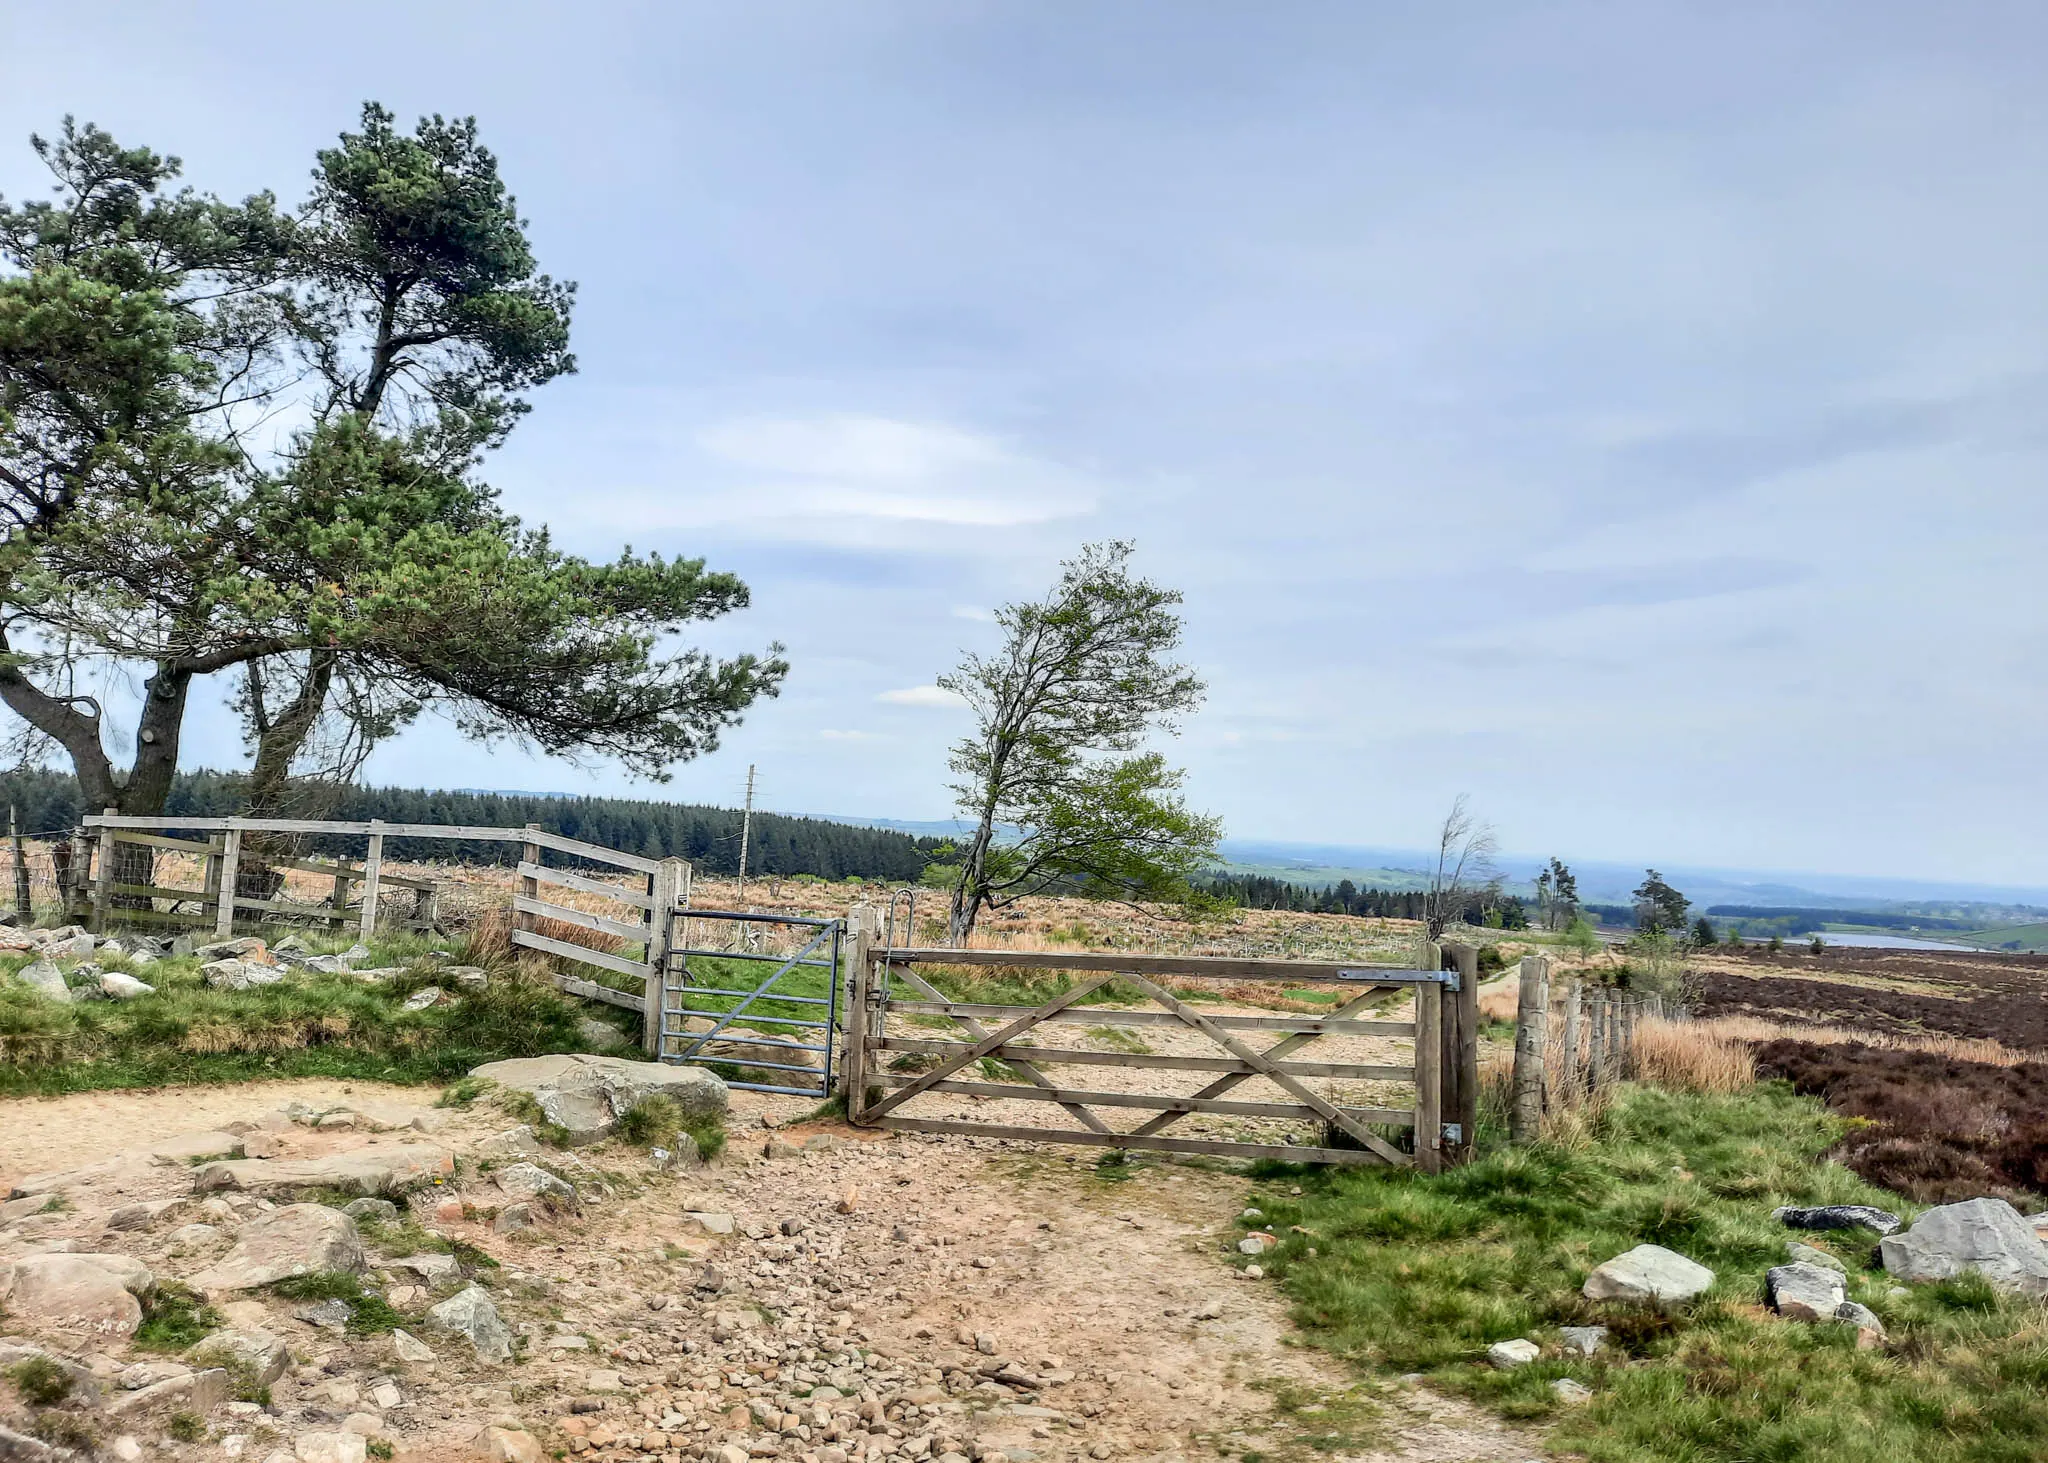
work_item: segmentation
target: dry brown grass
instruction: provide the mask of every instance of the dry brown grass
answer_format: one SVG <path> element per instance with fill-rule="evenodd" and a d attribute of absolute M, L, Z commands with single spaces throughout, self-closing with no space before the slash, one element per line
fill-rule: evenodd
<path fill-rule="evenodd" d="M 1633 1074 L 1638 1080 L 1674 1090 L 1732 1095 L 1755 1082 L 1753 1050 L 1749 1042 L 1718 1028 L 1717 1023 L 1642 1018 L 1636 1028 L 1633 1056 Z"/>

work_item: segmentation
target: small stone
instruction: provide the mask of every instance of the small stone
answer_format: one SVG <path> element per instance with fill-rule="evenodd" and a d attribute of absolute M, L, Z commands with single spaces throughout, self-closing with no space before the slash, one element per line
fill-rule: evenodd
<path fill-rule="evenodd" d="M 735 1222 L 732 1214 L 703 1211 L 690 1211 L 685 1213 L 684 1217 L 693 1223 L 705 1233 L 716 1236 L 731 1236 L 735 1231 Z"/>
<path fill-rule="evenodd" d="M 858 1206 L 858 1189 L 850 1184 L 842 1190 L 835 1204 L 835 1212 L 845 1215 L 854 1213 Z"/>
<path fill-rule="evenodd" d="M 1277 1237 L 1264 1232 L 1254 1232 L 1243 1237 L 1236 1246 L 1239 1253 L 1252 1256 L 1259 1256 L 1278 1246 Z"/>
<path fill-rule="evenodd" d="M 787 1237 L 792 1237 L 802 1234 L 805 1229 L 804 1220 L 794 1217 L 782 1219 L 779 1226 L 780 1233 Z"/>
<path fill-rule="evenodd" d="M 1567 1349 L 1588 1357 L 1593 1356 L 1603 1345 L 1608 1334 L 1608 1327 L 1597 1326 L 1569 1326 L 1560 1328 L 1560 1334 Z"/>
<path fill-rule="evenodd" d="M 484 1429 L 479 1436 L 479 1451 L 488 1463 L 539 1463 L 543 1456 L 539 1442 L 526 1430 L 492 1426 Z"/>
<path fill-rule="evenodd" d="M 532 1207 L 524 1202 L 508 1206 L 500 1211 L 493 1221 L 493 1231 L 502 1235 L 518 1233 L 532 1228 L 534 1223 Z"/>
<path fill-rule="evenodd" d="M 1899 1229 L 1901 1222 L 1898 1215 L 1871 1206 L 1859 1205 L 1831 1205 L 1811 1207 L 1782 1206 L 1773 1211 L 1772 1218 L 1788 1227 L 1811 1230 L 1869 1229 L 1882 1236 L 1891 1234 Z"/>
<path fill-rule="evenodd" d="M 329 1299 L 298 1309 L 293 1313 L 295 1318 L 319 1329 L 338 1331 L 344 1330 L 353 1315 L 353 1308 L 340 1299 Z"/>
<path fill-rule="evenodd" d="M 1506 1370 L 1529 1364 L 1539 1359 L 1541 1351 L 1537 1344 L 1526 1339 L 1516 1339 L 1495 1343 L 1490 1346 L 1487 1354 L 1489 1363 L 1499 1369 Z"/>
<path fill-rule="evenodd" d="M 1818 1265 L 1801 1262 L 1771 1268 L 1766 1275 L 1766 1301 L 1781 1315 L 1793 1320 L 1814 1321 L 1831 1318 L 1845 1299 L 1843 1275 Z"/>
<path fill-rule="evenodd" d="M 358 1221 L 368 1221 L 382 1224 L 395 1223 L 399 1216 L 399 1207 L 389 1200 L 371 1197 L 355 1199 L 343 1207 L 341 1212 Z"/>
<path fill-rule="evenodd" d="M 289 1352 L 283 1340 L 266 1331 L 250 1329 L 230 1329 L 215 1332 L 201 1341 L 190 1353 L 196 1363 L 235 1370 L 245 1368 L 259 1386 L 268 1386 L 281 1378 L 290 1364 Z"/>
<path fill-rule="evenodd" d="M 511 1335 L 487 1293 L 474 1284 L 450 1299 L 432 1308 L 428 1314 L 431 1322 L 442 1329 L 466 1337 L 471 1343 L 478 1358 L 487 1362 L 505 1362 L 511 1357 Z"/>
<path fill-rule="evenodd" d="M 424 1343 L 403 1329 L 394 1328 L 391 1334 L 394 1354 L 400 1361 L 420 1364 L 433 1363 L 438 1359 L 436 1353 Z"/>
<path fill-rule="evenodd" d="M 593 1394 L 619 1393 L 624 1391 L 624 1384 L 621 1374 L 614 1370 L 592 1370 L 585 1375 L 585 1390 Z"/>
<path fill-rule="evenodd" d="M 1559 1402 L 1566 1405 L 1577 1405 L 1588 1401 L 1592 1395 L 1591 1389 L 1570 1378 L 1557 1378 L 1550 1383 L 1550 1389 Z"/>
<path fill-rule="evenodd" d="M 577 1190 L 564 1180 L 531 1162 L 518 1162 L 498 1171 L 494 1177 L 499 1188 L 516 1199 L 527 1200 L 537 1199 L 564 1204 L 574 1204 L 577 1199 Z"/>
<path fill-rule="evenodd" d="M 387 1411 L 401 1406 L 404 1400 L 403 1393 L 394 1382 L 385 1381 L 374 1385 L 371 1390 L 371 1399 L 378 1408 Z"/>
<path fill-rule="evenodd" d="M 1798 1241 L 1788 1241 L 1785 1247 L 1788 1261 L 1818 1266 L 1846 1275 L 1846 1267 L 1842 1261 L 1825 1251 Z"/>
<path fill-rule="evenodd" d="M 48 960 L 36 960 L 17 973 L 17 979 L 37 994 L 54 1003 L 71 1004 L 73 997 L 60 969 Z"/>
<path fill-rule="evenodd" d="M 1879 1342 L 1886 1338 L 1887 1333 L 1881 1320 L 1876 1314 L 1860 1303 L 1845 1300 L 1835 1309 L 1833 1320 L 1853 1325 L 1861 1332 L 1871 1332 Z"/>
<path fill-rule="evenodd" d="M 1213 1297 L 1201 1303 L 1191 1314 L 1195 1321 L 1219 1319 L 1224 1312 L 1224 1303 L 1220 1297 Z"/>
<path fill-rule="evenodd" d="M 976 1334 L 974 1338 L 974 1345 L 977 1352 L 983 1355 L 995 1355 L 997 1351 L 997 1341 L 992 1333 L 982 1332 Z"/>
<path fill-rule="evenodd" d="M 424 1011 L 442 1003 L 447 997 L 441 987 L 429 985 L 416 992 L 403 1002 L 403 1009 L 410 1012 Z"/>
<path fill-rule="evenodd" d="M 301 1434 L 294 1442 L 294 1454 L 300 1463 L 365 1463 L 367 1456 L 366 1439 L 359 1434 L 344 1431 Z"/>
<path fill-rule="evenodd" d="M 1247 1279 L 1258 1280 L 1264 1278 L 1265 1272 L 1262 1266 L 1254 1263 L 1245 1267 L 1242 1273 Z"/>
<path fill-rule="evenodd" d="M 122 972 L 107 971 L 101 973 L 98 979 L 99 990 L 106 998 L 118 1001 L 128 1001 L 155 994 L 157 988 Z"/>
<path fill-rule="evenodd" d="M 1584 1283 L 1581 1293 L 1594 1301 L 1622 1301 L 1662 1305 L 1687 1301 L 1706 1291 L 1716 1280 L 1713 1271 L 1661 1246 L 1641 1245 L 1596 1267 Z"/>

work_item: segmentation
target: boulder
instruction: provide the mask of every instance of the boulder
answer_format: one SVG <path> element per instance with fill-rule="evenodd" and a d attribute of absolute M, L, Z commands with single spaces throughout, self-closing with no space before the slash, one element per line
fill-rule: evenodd
<path fill-rule="evenodd" d="M 403 1142 L 371 1145 L 350 1151 L 300 1159 L 261 1160 L 257 1159 L 225 1160 L 201 1166 L 194 1175 L 194 1191 L 203 1193 L 229 1189 L 264 1194 L 311 1189 L 333 1189 L 365 1196 L 380 1196 L 403 1192 L 413 1185 L 453 1173 L 453 1154 L 434 1144 Z"/>
<path fill-rule="evenodd" d="M 226 1369 L 210 1368 L 175 1376 L 117 1397 L 108 1403 L 106 1410 L 110 1416 L 124 1417 L 153 1412 L 165 1413 L 184 1412 L 202 1415 L 228 1400 L 231 1392 L 231 1379 Z"/>
<path fill-rule="evenodd" d="M 455 1296 L 428 1311 L 429 1321 L 439 1329 L 468 1339 L 479 1360 L 496 1363 L 508 1361 L 511 1356 L 511 1335 L 487 1293 L 475 1285 L 471 1285 Z"/>
<path fill-rule="evenodd" d="M 133 1335 L 143 1315 L 138 1297 L 148 1293 L 155 1281 L 147 1267 L 128 1256 L 109 1254 L 41 1254 L 0 1265 L 0 1307 L 13 1321 L 29 1323 L 41 1330 L 105 1337 Z"/>
<path fill-rule="evenodd" d="M 354 1222 L 340 1211 L 315 1204 L 294 1204 L 262 1216 L 243 1228 L 233 1249 L 213 1265 L 190 1278 L 193 1286 L 205 1291 L 234 1291 L 251 1289 L 301 1275 L 329 1272 L 360 1273 L 365 1267 L 365 1256 Z"/>
<path fill-rule="evenodd" d="M 24 967 L 16 977 L 30 989 L 46 999 L 58 1003 L 72 1003 L 73 997 L 60 969 L 47 959 L 39 959 Z"/>
<path fill-rule="evenodd" d="M 132 1000 L 155 993 L 155 987 L 124 973 L 112 971 L 103 971 L 98 978 L 98 986 L 102 995 L 109 999 L 120 1001 Z"/>
<path fill-rule="evenodd" d="M 1999 1289 L 2037 1297 L 2048 1296 L 2048 1245 L 2006 1200 L 1981 1198 L 1928 1209 L 1905 1233 L 1889 1235 L 1879 1243 L 1884 1269 L 1904 1281 L 1927 1281 L 1948 1278 L 1968 1272 L 1979 1273 Z"/>
<path fill-rule="evenodd" d="M 1845 1300 L 1844 1276 L 1836 1271 L 1806 1261 L 1771 1267 L 1766 1276 L 1766 1301 L 1781 1315 L 1793 1319 L 1811 1322 L 1834 1318 L 1836 1310 Z"/>
<path fill-rule="evenodd" d="M 540 1199 L 561 1204 L 575 1204 L 578 1194 L 574 1187 L 555 1175 L 530 1162 L 518 1162 L 498 1171 L 494 1176 L 499 1188 L 516 1200 Z"/>
<path fill-rule="evenodd" d="M 690 1125 L 722 1119 L 729 1105 L 726 1084 L 704 1068 L 635 1061 L 617 1057 L 580 1053 L 505 1060 L 480 1066 L 471 1075 L 532 1096 L 549 1122 L 567 1130 L 572 1143 L 598 1142 L 615 1130 L 618 1117 L 646 1098 L 658 1095 L 670 1098 Z"/>
<path fill-rule="evenodd" d="M 93 935 L 74 926 L 53 933 L 53 937 L 43 943 L 42 953 L 47 959 L 86 958 L 94 954 L 95 942 Z"/>
<path fill-rule="evenodd" d="M 268 1386 L 281 1378 L 291 1361 L 284 1341 L 267 1331 L 252 1329 L 227 1329 L 212 1333 L 195 1346 L 189 1354 L 197 1365 L 225 1368 L 231 1372 L 245 1367 L 258 1386 Z"/>
<path fill-rule="evenodd" d="M 1661 1246 L 1641 1245 L 1594 1268 L 1581 1289 L 1585 1297 L 1597 1301 L 1620 1301 L 1666 1305 L 1690 1300 L 1707 1290 L 1715 1281 L 1715 1272 Z"/>
<path fill-rule="evenodd" d="M 1772 1217 L 1788 1227 L 1809 1230 L 1869 1229 L 1882 1236 L 1894 1233 L 1901 1225 L 1900 1217 L 1888 1211 L 1865 1205 L 1830 1205 L 1813 1207 L 1784 1206 L 1774 1210 Z"/>
<path fill-rule="evenodd" d="M 201 966 L 201 973 L 209 986 L 221 990 L 240 991 L 281 982 L 284 978 L 284 972 L 274 966 L 240 959 L 229 958 L 212 961 Z"/>

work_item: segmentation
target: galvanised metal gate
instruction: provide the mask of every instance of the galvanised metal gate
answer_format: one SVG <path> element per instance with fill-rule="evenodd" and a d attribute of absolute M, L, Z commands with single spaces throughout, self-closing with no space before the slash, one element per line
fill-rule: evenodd
<path fill-rule="evenodd" d="M 825 1099 L 833 1089 L 844 921 L 788 915 L 684 908 L 674 911 L 662 977 L 658 1056 L 662 1061 L 705 1065 L 717 1069 L 731 1087 Z M 692 944 L 692 924 L 707 923 L 703 944 Z M 760 967 L 770 967 L 764 978 L 753 978 Z M 726 935 L 722 946 L 712 930 Z"/>

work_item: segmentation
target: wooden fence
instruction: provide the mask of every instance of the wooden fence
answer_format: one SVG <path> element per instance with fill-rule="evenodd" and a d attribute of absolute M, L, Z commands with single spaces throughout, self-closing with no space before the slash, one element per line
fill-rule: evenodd
<path fill-rule="evenodd" d="M 1469 1154 L 1477 1112 L 1477 951 L 1454 946 L 1455 971 L 1441 971 L 1435 946 L 1425 946 L 1424 969 L 1402 970 L 1282 960 L 882 947 L 871 910 L 857 909 L 852 921 L 846 1075 L 849 1117 L 856 1125 L 1142 1150 L 1339 1163 L 1383 1162 L 1434 1171 Z M 950 1000 L 920 972 L 920 966 L 1070 972 L 1076 976 L 1060 995 L 1035 1007 Z M 1268 983 L 1340 989 L 1340 1003 L 1327 1013 L 1209 1014 L 1168 988 L 1186 982 Z M 1194 1031 L 1214 1054 L 1188 1055 L 1036 1045 L 1028 1032 L 1074 1025 Z M 904 1105 L 930 1093 L 1055 1105 L 1078 1127 L 1040 1127 L 904 1114 Z M 1162 1130 L 1193 1114 L 1316 1122 L 1330 1135 L 1322 1145 L 1162 1136 Z M 1187 1094 L 1088 1089 L 1057 1082 L 1044 1069 L 1062 1066 L 1196 1073 L 1207 1079 Z M 1411 1050 L 1406 1062 L 1305 1061 L 1295 1054 L 1324 1037 L 1406 1038 Z M 1400 1106 L 1363 1107 L 1326 1097 L 1308 1084 L 1312 1080 L 1412 1084 L 1413 1100 Z M 948 1040 L 891 1033 L 891 1016 L 949 1020 L 962 1035 Z M 1140 993 L 1147 1008 L 1079 1004 L 1112 981 Z M 1278 1089 L 1281 1101 L 1246 1101 L 1225 1095 L 1254 1079 Z M 1380 1019 L 1372 1009 L 1404 995 L 1413 996 L 1413 1015 L 1403 1020 Z M 1098 1109 L 1144 1115 L 1133 1127 L 1115 1128 Z M 1412 1145 L 1404 1150 L 1386 1136 L 1393 1129 L 1412 1129 Z M 969 1068 L 995 1080 L 967 1078 Z"/>
<path fill-rule="evenodd" d="M 1512 1088 L 1511 1137 L 1516 1143 L 1534 1141 L 1541 1133 L 1544 1113 L 1578 1106 L 1597 1097 L 1616 1082 L 1634 1075 L 1636 1037 L 1641 1021 L 1683 1019 L 1686 1012 L 1660 995 L 1589 983 L 1577 976 L 1554 984 L 1547 956 L 1528 956 L 1520 963 Z"/>
<path fill-rule="evenodd" d="M 612 982 L 560 975 L 556 982 L 567 992 L 641 1012 L 644 1044 L 653 1051 L 658 1043 L 662 974 L 672 927 L 671 913 L 688 902 L 689 866 L 681 859 L 655 860 L 576 840 L 529 825 L 522 829 L 423 824 L 225 817 L 136 817 L 108 813 L 85 817 L 81 844 L 71 858 L 74 888 L 90 888 L 90 900 L 82 912 L 97 930 L 112 922 L 152 922 L 210 926 L 225 939 L 244 916 L 312 914 L 339 928 L 353 920 L 365 937 L 385 922 L 430 929 L 435 921 L 436 885 L 383 870 L 384 841 L 389 838 L 506 842 L 521 844 L 512 909 L 512 944 L 633 981 L 636 989 L 620 989 Z M 313 872 L 333 879 L 331 898 L 319 907 L 239 894 L 246 834 L 358 836 L 367 840 L 360 864 L 343 858 L 329 863 L 250 850 L 247 858 L 270 868 Z M 204 860 L 200 890 L 116 880 L 119 845 L 196 854 Z M 549 921 L 640 947 L 631 954 L 596 948 L 542 930 Z M 613 902 L 610 912 L 598 913 L 544 899 L 542 887 L 570 889 Z M 624 884 L 546 863 L 548 853 L 624 872 L 631 884 Z M 394 887 L 418 893 L 413 913 L 393 922 L 384 920 L 384 893 Z M 352 890 L 360 884 L 360 901 L 351 909 Z M 181 905 L 197 906 L 196 916 L 178 912 Z M 209 834 L 203 841 L 172 834 Z M 154 908 L 158 900 L 171 902 L 169 911 Z"/>

